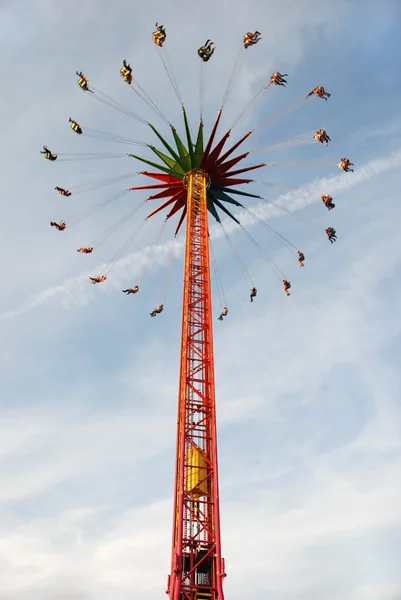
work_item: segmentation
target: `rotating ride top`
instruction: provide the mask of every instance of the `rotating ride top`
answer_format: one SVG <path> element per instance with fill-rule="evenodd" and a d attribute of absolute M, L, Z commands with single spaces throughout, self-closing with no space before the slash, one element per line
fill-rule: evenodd
<path fill-rule="evenodd" d="M 167 593 L 171 600 L 223 600 L 222 586 L 225 575 L 225 567 L 221 552 L 213 346 L 210 272 L 214 257 L 209 238 L 208 213 L 220 224 L 237 261 L 247 271 L 220 220 L 221 213 L 231 218 L 257 247 L 261 248 L 228 207 L 232 206 L 247 210 L 295 255 L 300 266 L 304 266 L 305 256 L 302 252 L 240 202 L 237 197 L 263 199 L 258 195 L 246 192 L 237 187 L 255 181 L 244 177 L 244 173 L 281 163 L 262 163 L 238 167 L 252 152 L 232 155 L 256 130 L 249 131 L 230 147 L 225 148 L 232 128 L 215 142 L 225 101 L 232 86 L 232 74 L 223 102 L 207 141 L 204 145 L 202 107 L 196 138 L 192 139 L 185 109 L 172 71 L 161 53 L 161 59 L 182 107 L 185 142 L 156 105 L 134 79 L 131 67 L 125 59 L 119 75 L 170 127 L 175 147 L 168 143 L 154 126 L 91 85 L 83 72 L 77 72 L 79 87 L 92 97 L 149 126 L 164 147 L 164 153 L 154 146 L 96 130 L 81 127 L 79 123 L 70 118 L 71 129 L 77 134 L 110 141 L 147 146 L 161 162 L 157 162 L 132 154 L 127 155 L 158 170 L 139 173 L 159 183 L 132 187 L 104 202 L 77 219 L 76 223 L 130 191 L 154 190 L 146 200 L 164 200 L 145 219 L 167 209 L 166 221 L 177 214 L 176 236 L 186 219 L 183 298 L 176 453 L 171 570 L 168 580 Z M 317 141 L 327 146 L 331 139 L 323 128 L 280 145 L 295 145 Z M 286 87 L 288 75 L 275 72 L 237 119 L 235 125 L 263 91 L 272 86 Z M 321 86 L 317 86 L 281 113 L 297 108 L 313 96 L 327 100 L 331 95 Z M 94 284 L 105 282 L 114 265 L 130 245 L 126 243 L 105 273 L 90 277 L 90 282 Z M 204 63 L 209 61 L 216 49 L 209 38 L 197 53 Z M 271 259 L 261 252 L 282 282 L 284 291 L 289 297 L 291 285 Z M 161 50 L 167 37 L 164 26 L 157 24 L 152 39 Z M 139 210 L 143 202 L 108 230 L 99 243 L 105 240 Z M 262 34 L 256 31 L 243 36 L 243 46 L 245 50 L 259 42 Z M 75 193 L 91 190 L 133 176 L 129 174 L 78 189 Z M 41 154 L 50 161 L 75 159 L 70 155 L 54 154 L 44 145 Z M 92 243 L 77 249 L 78 253 L 91 255 L 99 244 Z M 321 199 L 330 212 L 335 206 L 332 196 L 323 193 Z M 345 172 L 352 171 L 350 159 L 342 158 L 338 165 Z M 336 239 L 336 230 L 328 226 L 324 231 L 332 244 Z M 51 226 L 60 231 L 66 231 L 67 221 L 50 222 Z M 57 185 L 56 190 L 61 196 L 70 197 L 75 192 Z M 122 291 L 128 295 L 137 294 L 140 286 L 136 284 Z M 162 312 L 165 307 L 163 302 L 149 314 L 154 317 Z M 111 158 L 125 155 L 88 155 L 83 158 Z M 254 300 L 258 292 L 253 283 L 250 288 L 250 301 Z M 228 307 L 223 305 L 219 321 L 228 314 Z"/>

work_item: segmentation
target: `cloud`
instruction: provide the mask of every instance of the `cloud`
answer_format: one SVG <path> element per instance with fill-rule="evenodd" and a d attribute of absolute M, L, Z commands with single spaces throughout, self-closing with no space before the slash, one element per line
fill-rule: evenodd
<path fill-rule="evenodd" d="M 338 269 L 330 284 L 336 294 L 328 295 L 317 279 L 290 309 L 283 301 L 267 312 L 260 300 L 252 308 L 261 312 L 231 320 L 231 327 L 216 331 L 217 383 L 223 528 L 223 551 L 227 566 L 226 595 L 239 600 L 249 587 L 249 578 L 260 582 L 259 598 L 271 589 L 279 599 L 318 597 L 330 600 L 371 598 L 379 588 L 391 600 L 395 586 L 371 584 L 363 566 L 376 557 L 366 549 L 384 546 L 388 529 L 396 530 L 400 525 L 398 474 L 401 454 L 388 455 L 400 442 L 400 429 L 394 413 L 392 437 L 381 425 L 386 409 L 382 397 L 394 396 L 396 383 L 379 359 L 380 347 L 398 326 L 392 313 L 382 315 L 378 325 L 365 323 L 367 315 L 364 297 L 370 289 L 372 309 L 377 307 L 383 281 L 396 270 L 401 257 L 388 247 L 384 232 L 393 239 L 398 223 L 376 218 L 375 190 L 367 179 L 363 232 L 356 232 L 354 245 L 344 239 L 346 262 L 337 255 Z M 3 473 L 3 503 L 27 500 L 34 515 L 58 487 L 71 483 L 74 498 L 80 499 L 77 510 L 58 508 L 30 521 L 12 522 L 12 530 L 3 532 L 0 553 L 10 562 L 2 578 L 3 594 L 9 593 L 13 600 L 28 600 L 33 591 L 49 599 L 58 593 L 75 599 L 74 593 L 106 600 L 112 593 L 125 600 L 134 587 L 144 600 L 153 600 L 164 588 L 169 567 L 170 524 L 172 507 L 170 467 L 173 459 L 175 358 L 169 353 L 163 359 L 162 373 L 150 359 L 159 356 L 165 345 L 158 339 L 158 346 L 137 349 L 126 358 L 114 378 L 127 384 L 127 396 L 147 405 L 142 419 L 133 413 L 121 413 L 122 392 L 105 393 L 107 410 L 103 415 L 85 404 L 89 392 L 74 391 L 75 405 L 61 411 L 47 408 L 48 417 L 16 414 L 2 447 L 3 456 L 13 457 L 14 474 Z M 347 394 L 343 397 L 341 365 L 350 365 L 356 380 L 347 382 Z M 106 488 L 113 487 L 119 501 L 109 502 L 107 491 L 90 490 L 99 476 Z M 98 381 L 91 393 L 98 406 L 103 406 L 102 381 Z M 387 564 L 388 580 L 396 582 L 398 567 Z M 131 374 L 134 366 L 142 376 L 149 395 L 143 395 L 140 378 Z M 372 240 L 361 256 L 358 249 L 365 235 Z M 344 443 L 340 433 L 352 424 L 350 441 Z M 330 331 L 335 323 L 335 333 L 322 346 L 322 332 Z M 22 469 L 14 460 L 24 454 L 30 457 Z M 396 307 L 401 299 L 399 288 L 392 295 Z M 363 404 L 356 405 L 356 397 L 362 385 Z M 168 413 L 168 421 L 153 417 L 160 411 Z M 352 559 L 359 555 L 362 574 Z M 146 460 L 146 449 L 156 453 Z M 239 350 L 237 339 L 249 352 Z M 360 273 L 358 289 L 353 284 Z M 358 577 L 359 584 L 346 583 Z M 372 400 L 373 411 L 366 410 Z"/>
<path fill-rule="evenodd" d="M 288 212 L 299 210 L 319 200 L 320 194 L 329 192 L 332 194 L 353 188 L 380 174 L 384 173 L 401 165 L 401 149 L 392 154 L 372 160 L 365 164 L 360 166 L 354 174 L 343 174 L 332 177 L 326 177 L 312 182 L 307 186 L 280 196 L 273 205 L 258 205 L 251 210 L 260 218 L 267 219 L 280 215 L 282 211 L 275 204 L 282 204 Z M 26 300 L 24 304 L 19 308 L 3 312 L 0 319 L 9 319 L 18 316 L 54 300 L 62 303 L 65 308 L 86 305 L 93 297 L 88 288 L 88 280 L 90 273 L 66 280 L 63 284 L 46 289 Z M 158 266 L 166 263 L 166 259 L 172 251 L 176 256 L 183 248 L 181 240 L 177 240 L 153 247 L 148 247 L 125 258 L 119 260 L 113 265 L 104 263 L 93 268 L 90 274 L 108 272 L 112 265 L 113 275 L 117 275 L 112 285 L 113 292 L 124 284 L 123 274 L 128 266 L 132 268 L 134 276 L 138 276 L 152 265 Z M 259 222 L 249 212 L 241 211 L 236 215 L 243 225 L 249 226 Z M 214 226 L 211 230 L 212 238 L 220 237 L 224 235 L 219 226 Z M 228 232 L 235 231 L 239 227 L 231 222 L 227 222 L 224 229 Z"/>
<path fill-rule="evenodd" d="M 392 138 L 401 134 L 401 119 L 396 119 L 380 125 L 376 127 L 373 127 L 358 133 L 364 139 L 379 137 L 385 137 Z"/>
<path fill-rule="evenodd" d="M 290 0 L 271 5 L 262 0 L 210 2 L 188 6 L 181 2 L 159 0 L 138 10 L 127 0 L 111 10 L 106 0 L 62 3 L 40 0 L 35 5 L 10 3 L 1 19 L 3 62 L 24 75 L 24 85 L 5 88 L 2 103 L 3 115 L 1 257 L 2 305 L 16 309 L 2 313 L 0 476 L 0 600 L 130 600 L 133 593 L 144 600 L 156 600 L 164 590 L 170 566 L 172 500 L 181 294 L 171 294 L 162 319 L 149 319 L 145 307 L 161 287 L 160 272 L 169 260 L 169 245 L 148 246 L 154 230 L 137 240 L 139 251 L 118 262 L 104 286 L 90 287 L 73 245 L 109 227 L 115 213 L 106 211 L 55 242 L 47 221 L 75 207 L 54 195 L 52 186 L 105 177 L 106 162 L 46 164 L 37 153 L 44 142 L 61 152 L 108 151 L 71 134 L 67 124 L 69 115 L 88 125 L 142 140 L 143 128 L 87 98 L 76 87 L 74 70 L 83 68 L 95 85 L 143 114 L 118 72 L 124 56 L 133 63 L 136 78 L 174 123 L 181 112 L 149 36 L 155 21 L 164 22 L 168 31 L 167 52 L 192 122 L 198 119 L 197 45 L 212 37 L 217 51 L 207 67 L 206 130 L 216 116 L 244 30 L 260 28 L 263 41 L 247 53 L 224 113 L 228 127 L 274 69 L 291 73 L 288 88 L 266 96 L 244 118 L 251 127 L 283 107 L 283 99 L 321 83 L 333 94 L 329 102 L 312 102 L 266 129 L 256 139 L 258 148 L 326 123 L 333 140 L 328 149 L 337 176 L 315 179 L 317 165 L 296 169 L 265 168 L 267 180 L 274 169 L 288 188 L 301 188 L 280 196 L 280 203 L 295 216 L 291 219 L 266 199 L 252 209 L 303 249 L 308 260 L 303 270 L 284 248 L 273 257 L 291 277 L 292 295 L 287 299 L 262 262 L 238 236 L 234 242 L 256 282 L 259 297 L 250 305 L 248 288 L 221 243 L 218 257 L 230 311 L 227 321 L 214 323 L 223 539 L 227 570 L 225 597 L 285 600 L 400 600 L 399 551 L 401 532 L 399 504 L 401 363 L 399 205 L 400 178 L 398 141 L 383 135 L 368 139 L 352 133 L 381 127 L 382 115 L 394 118 L 394 99 L 400 95 L 397 73 L 397 3 L 383 1 L 366 15 L 354 1 L 307 0 L 299 5 Z M 148 270 L 145 293 L 126 301 L 120 287 Z M 306 225 L 316 215 L 318 229 L 329 219 L 340 235 L 335 246 Z M 331 192 L 338 202 L 333 212 L 312 204 L 322 192 Z M 341 175 L 334 165 L 345 153 L 356 165 L 355 173 Z M 270 160 L 307 161 L 303 150 L 291 148 Z M 115 247 L 97 252 L 97 269 L 107 269 Z M 240 210 L 240 218 L 250 227 L 255 220 Z M 178 239 L 172 253 L 182 255 L 182 243 Z M 178 276 L 170 288 L 182 289 Z M 78 199 L 84 211 L 88 195 Z M 70 310 L 90 304 L 90 310 Z"/>

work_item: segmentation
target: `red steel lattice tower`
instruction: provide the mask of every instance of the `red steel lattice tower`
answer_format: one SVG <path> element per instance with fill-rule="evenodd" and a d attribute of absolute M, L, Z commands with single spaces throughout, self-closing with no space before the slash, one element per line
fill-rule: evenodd
<path fill-rule="evenodd" d="M 222 154 L 230 134 L 230 130 L 213 146 L 222 111 L 219 111 L 205 148 L 203 144 L 203 123 L 200 119 L 196 140 L 193 144 L 184 107 L 183 114 L 187 145 L 182 142 L 175 128 L 171 125 L 176 148 L 174 149 L 155 128 L 151 127 L 170 154 L 165 154 L 153 146 L 148 146 L 165 165 L 132 154 L 137 159 L 159 169 L 157 173 L 142 170 L 141 174 L 160 182 L 130 189 L 155 191 L 147 200 L 165 200 L 149 214 L 148 218 L 170 207 L 166 219 L 180 213 L 176 234 L 186 218 L 183 299 L 175 477 L 171 572 L 168 578 L 167 591 L 170 600 L 224 600 L 222 585 L 225 574 L 224 561 L 221 554 L 215 395 L 208 224 L 208 212 L 221 224 L 218 209 L 238 223 L 238 219 L 228 210 L 227 205 L 242 206 L 232 195 L 259 198 L 259 196 L 239 190 L 235 187 L 253 181 L 236 176 L 264 166 L 264 163 L 231 170 L 249 155 L 249 151 L 231 158 L 232 153 L 250 136 L 250 131 Z"/>
<path fill-rule="evenodd" d="M 210 273 L 207 208 L 207 188 L 210 180 L 206 172 L 198 168 L 187 173 L 184 182 L 187 192 L 187 213 L 184 273 L 183 305 L 177 433 L 177 445 L 171 569 L 167 592 L 171 600 L 223 600 L 222 582 L 225 575 L 221 552 L 216 423 Z"/>

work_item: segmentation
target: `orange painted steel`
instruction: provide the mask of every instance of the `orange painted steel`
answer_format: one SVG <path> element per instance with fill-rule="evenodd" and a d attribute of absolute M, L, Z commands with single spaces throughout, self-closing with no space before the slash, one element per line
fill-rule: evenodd
<path fill-rule="evenodd" d="M 214 371 L 210 273 L 207 208 L 207 189 L 209 177 L 201 168 L 186 173 L 184 184 L 187 189 L 187 212 L 180 367 L 177 430 L 177 447 L 174 504 L 171 572 L 168 579 L 167 592 L 170 600 L 224 600 L 222 585 L 225 575 L 221 549 L 218 479 Z"/>

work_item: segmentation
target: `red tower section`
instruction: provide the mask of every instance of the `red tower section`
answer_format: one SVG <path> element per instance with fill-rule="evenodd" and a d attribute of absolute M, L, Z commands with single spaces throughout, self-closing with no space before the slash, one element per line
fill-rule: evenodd
<path fill-rule="evenodd" d="M 182 331 L 181 335 L 180 376 L 178 412 L 171 569 L 166 590 L 170 600 L 224 600 L 222 585 L 225 574 L 221 552 L 214 372 L 209 252 L 208 225 L 208 211 L 217 222 L 221 223 L 219 211 L 239 223 L 228 207 L 242 205 L 234 196 L 260 198 L 256 195 L 239 190 L 235 186 L 251 183 L 251 179 L 238 179 L 237 175 L 266 166 L 264 163 L 230 170 L 248 156 L 249 152 L 231 158 L 232 153 L 251 135 L 251 130 L 223 154 L 223 150 L 230 135 L 230 130 L 213 146 L 221 115 L 219 111 L 205 148 L 203 148 L 203 121 L 200 121 L 196 141 L 193 145 L 186 114 L 183 108 L 187 147 L 171 125 L 176 146 L 176 150 L 151 126 L 170 155 L 165 154 L 153 146 L 148 146 L 165 165 L 157 164 L 147 159 L 132 155 L 139 160 L 157 168 L 159 172 L 141 172 L 161 183 L 130 188 L 134 190 L 156 190 L 147 200 L 164 199 L 163 203 L 152 211 L 147 218 L 169 207 L 166 220 L 179 213 L 176 235 L 186 220 Z"/>
<path fill-rule="evenodd" d="M 185 174 L 184 185 L 187 189 L 187 222 L 184 273 L 183 306 L 177 432 L 177 444 L 171 573 L 168 579 L 167 593 L 171 600 L 223 600 L 222 582 L 225 575 L 221 553 L 215 399 L 211 301 L 207 208 L 207 190 L 210 180 L 206 172 L 200 169 L 195 169 Z"/>

